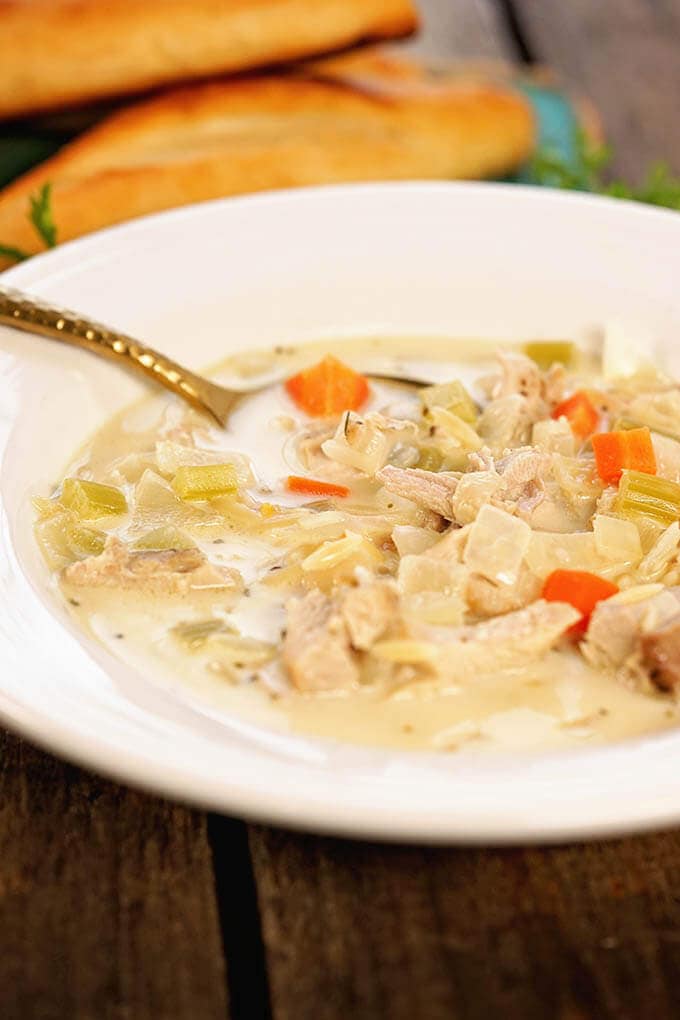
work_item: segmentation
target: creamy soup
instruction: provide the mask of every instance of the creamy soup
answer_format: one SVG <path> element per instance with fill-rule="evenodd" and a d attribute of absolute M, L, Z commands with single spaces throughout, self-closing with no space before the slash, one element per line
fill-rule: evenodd
<path fill-rule="evenodd" d="M 539 342 L 500 349 L 481 341 L 370 339 L 235 356 L 221 366 L 217 379 L 266 383 L 259 392 L 243 397 L 224 431 L 170 397 L 153 397 L 122 412 L 104 426 L 75 457 L 56 492 L 36 499 L 36 533 L 57 590 L 81 625 L 115 654 L 158 683 L 265 726 L 371 745 L 477 754 L 500 749 L 529 750 L 599 743 L 676 726 L 680 663 L 680 387 L 645 364 L 620 376 L 614 356 L 587 355 L 568 342 Z M 423 387 L 371 378 L 377 369 L 405 371 L 437 382 Z"/>

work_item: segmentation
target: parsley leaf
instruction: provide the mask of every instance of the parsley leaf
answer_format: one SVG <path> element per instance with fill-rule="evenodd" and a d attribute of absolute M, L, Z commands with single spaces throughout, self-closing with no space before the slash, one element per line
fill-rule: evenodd
<path fill-rule="evenodd" d="M 36 194 L 29 197 L 29 219 L 47 248 L 55 248 L 57 241 L 57 230 L 54 221 L 51 203 L 51 184 L 48 182 L 42 186 Z M 31 254 L 13 246 L 0 244 L 0 257 L 5 258 L 17 263 L 29 259 Z"/>
<path fill-rule="evenodd" d="M 51 206 L 51 184 L 48 182 L 42 186 L 37 194 L 30 197 L 30 219 L 36 230 L 48 249 L 55 247 L 57 242 L 57 232 Z"/>
<path fill-rule="evenodd" d="M 660 162 L 652 165 L 641 185 L 631 185 L 624 181 L 610 178 L 606 172 L 613 155 L 608 147 L 593 144 L 581 133 L 577 140 L 576 158 L 572 160 L 549 148 L 541 148 L 535 155 L 529 167 L 529 183 L 571 190 L 587 191 L 664 207 L 680 210 L 680 178 L 673 175 L 667 164 Z"/>

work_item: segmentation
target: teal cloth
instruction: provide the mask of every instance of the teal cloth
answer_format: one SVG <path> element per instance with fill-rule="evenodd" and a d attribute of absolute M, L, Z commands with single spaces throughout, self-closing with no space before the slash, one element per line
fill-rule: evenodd
<path fill-rule="evenodd" d="M 571 101 L 560 92 L 531 83 L 523 83 L 519 87 L 531 103 L 536 116 L 538 131 L 538 147 L 554 152 L 570 167 L 577 171 L 580 167 L 579 144 L 580 125 L 577 113 Z M 529 178 L 526 170 L 522 170 L 510 179 L 522 183 L 528 182 Z"/>

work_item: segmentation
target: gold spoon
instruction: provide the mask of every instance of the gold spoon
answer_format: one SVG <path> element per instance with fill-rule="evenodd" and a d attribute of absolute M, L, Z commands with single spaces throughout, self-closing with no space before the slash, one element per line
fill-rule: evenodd
<path fill-rule="evenodd" d="M 166 356 L 130 337 L 70 311 L 54 307 L 30 295 L 11 288 L 0 287 L 0 324 L 74 345 L 111 359 L 153 379 L 159 384 L 182 398 L 195 408 L 209 415 L 224 428 L 235 405 L 244 394 L 253 393 L 271 384 L 272 380 L 242 389 L 226 388 L 192 372 Z M 407 373 L 371 371 L 370 377 L 417 385 L 427 385 L 431 380 L 416 378 Z"/>

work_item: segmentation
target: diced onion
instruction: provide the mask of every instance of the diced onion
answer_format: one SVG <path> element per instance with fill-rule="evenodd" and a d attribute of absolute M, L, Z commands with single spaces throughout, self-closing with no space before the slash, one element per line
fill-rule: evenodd
<path fill-rule="evenodd" d="M 406 594 L 413 594 L 425 591 L 436 592 L 449 595 L 461 590 L 467 576 L 467 571 L 463 566 L 450 560 L 438 559 L 425 555 L 407 555 L 401 559 L 398 572 L 398 583 L 402 592 Z"/>
<path fill-rule="evenodd" d="M 459 416 L 442 407 L 433 407 L 430 412 L 431 419 L 434 424 L 447 438 L 452 439 L 464 450 L 472 452 L 479 450 L 482 445 L 482 441 L 476 431 Z"/>
<path fill-rule="evenodd" d="M 470 571 L 477 573 L 490 580 L 512 585 L 517 579 L 521 564 L 530 542 L 532 534 L 531 529 L 527 523 L 487 503 L 481 509 L 477 518 L 470 531 L 463 556 L 463 560 Z"/>
<path fill-rule="evenodd" d="M 598 554 L 611 561 L 623 564 L 635 564 L 642 558 L 642 549 L 639 531 L 636 525 L 631 521 L 605 515 L 599 514 L 593 518 L 593 529 L 595 540 L 595 547 Z"/>
<path fill-rule="evenodd" d="M 392 531 L 391 536 L 398 553 L 402 557 L 412 554 L 420 554 L 435 544 L 441 536 L 436 532 L 430 529 L 409 525 L 396 525 Z"/>

